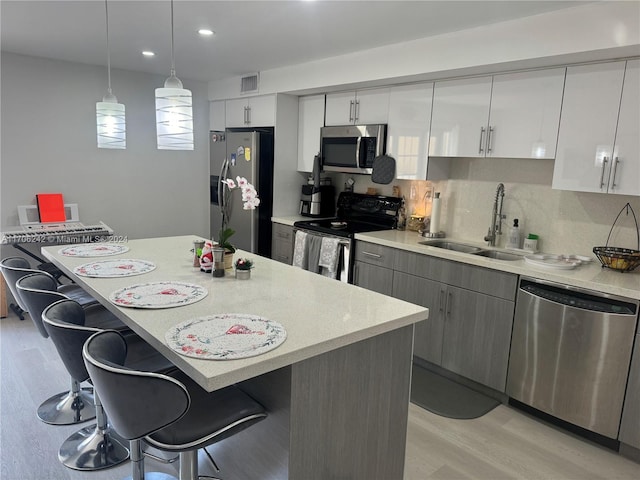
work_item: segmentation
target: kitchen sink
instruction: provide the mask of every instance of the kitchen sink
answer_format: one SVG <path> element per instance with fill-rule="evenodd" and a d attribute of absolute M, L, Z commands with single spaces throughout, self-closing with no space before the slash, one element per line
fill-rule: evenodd
<path fill-rule="evenodd" d="M 499 260 L 514 261 L 520 260 L 524 257 L 518 254 L 505 252 L 494 250 L 482 250 L 482 251 L 474 253 L 475 255 L 480 256 L 486 257 Z"/>
<path fill-rule="evenodd" d="M 422 245 L 436 247 L 459 252 L 466 253 L 476 254 L 484 250 L 481 248 L 464 244 L 441 240 L 430 240 L 424 241 L 417 242 Z"/>
<path fill-rule="evenodd" d="M 500 260 L 509 261 L 514 261 L 521 260 L 523 256 L 515 253 L 511 253 L 497 250 L 487 250 L 480 247 L 443 240 L 427 240 L 418 242 L 419 244 L 464 253 Z"/>

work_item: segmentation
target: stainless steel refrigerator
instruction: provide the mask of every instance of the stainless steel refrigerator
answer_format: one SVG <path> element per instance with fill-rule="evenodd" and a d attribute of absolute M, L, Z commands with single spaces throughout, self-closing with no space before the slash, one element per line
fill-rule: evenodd
<path fill-rule="evenodd" d="M 224 132 L 210 132 L 210 185 L 211 207 L 211 238 L 217 240 L 224 221 L 226 226 L 237 231 L 229 240 L 236 248 L 271 257 L 271 225 L 273 186 L 273 128 L 262 128 L 260 129 L 229 129 Z M 255 187 L 261 204 L 254 210 L 244 210 L 240 188 L 232 191 L 222 181 L 230 178 L 237 183 L 237 177 L 243 177 Z"/>

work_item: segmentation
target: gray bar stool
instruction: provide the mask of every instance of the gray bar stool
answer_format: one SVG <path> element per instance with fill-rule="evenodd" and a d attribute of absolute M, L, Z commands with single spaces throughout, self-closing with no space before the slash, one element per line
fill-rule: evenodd
<path fill-rule="evenodd" d="M 80 423 L 95 418 L 93 388 L 81 388 L 79 383 L 72 376 L 70 390 L 53 395 L 39 406 L 37 412 L 38 417 L 45 423 L 57 425 L 66 425 Z M 17 293 L 41 336 L 48 339 L 49 335 L 42 321 L 42 312 L 50 305 L 60 300 L 68 299 L 65 295 L 59 292 L 53 279 L 47 274 L 43 272 L 27 274 L 18 279 L 15 285 Z M 105 329 L 128 330 L 126 326 L 116 317 L 99 304 L 89 304 L 85 309 L 86 325 L 94 328 Z"/>
<path fill-rule="evenodd" d="M 58 455 L 61 462 L 71 469 L 89 471 L 104 469 L 119 464 L 129 458 L 129 452 L 126 446 L 127 442 L 121 439 L 110 427 L 98 394 L 94 392 L 96 416 L 96 424 L 88 426 L 74 433 L 63 442 Z M 79 383 L 90 379 L 83 360 L 82 349 L 86 340 L 94 334 L 103 330 L 86 326 L 84 310 L 73 300 L 61 300 L 47 307 L 42 314 L 42 321 L 60 356 L 70 375 Z M 124 334 L 126 354 L 126 368 L 141 369 L 157 372 L 168 372 L 176 368 L 172 363 L 133 332 Z"/>
<path fill-rule="evenodd" d="M 142 439 L 158 449 L 180 453 L 180 480 L 196 480 L 198 476 L 197 450 L 229 437 L 264 419 L 267 415 L 262 406 L 235 386 L 208 393 L 182 372 L 176 370 L 166 375 L 144 371 L 135 371 L 125 367 L 126 343 L 121 334 L 112 330 L 94 334 L 84 345 L 83 354 L 87 369 L 112 423 L 120 435 L 130 440 L 132 468 L 132 480 L 164 480 L 175 478 L 158 472 L 145 474 L 141 443 Z"/>
<path fill-rule="evenodd" d="M 77 284 L 70 284 L 60 285 L 54 276 L 47 272 L 32 268 L 29 262 L 24 257 L 8 257 L 0 261 L 0 270 L 4 276 L 12 295 L 16 301 L 17 305 L 11 304 L 11 308 L 18 316 L 20 320 L 24 320 L 24 313 L 28 311 L 27 307 L 22 300 L 15 286 L 17 281 L 22 277 L 31 273 L 44 273 L 50 278 L 53 284 L 53 289 L 80 303 L 83 307 L 92 304 L 98 304 L 97 300 L 90 295 Z"/>

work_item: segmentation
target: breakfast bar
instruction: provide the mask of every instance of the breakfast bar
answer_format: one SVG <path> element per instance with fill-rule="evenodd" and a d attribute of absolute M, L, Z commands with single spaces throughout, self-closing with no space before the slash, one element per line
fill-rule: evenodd
<path fill-rule="evenodd" d="M 235 258 L 248 257 L 255 263 L 250 280 L 236 280 L 232 269 L 219 279 L 192 266 L 194 235 L 134 240 L 122 244 L 121 252 L 109 257 L 95 258 L 64 255 L 60 246 L 43 247 L 42 253 L 137 333 L 209 392 L 235 383 L 263 404 L 269 413 L 267 420 L 208 449 L 217 461 L 224 465 L 226 479 L 252 479 L 403 478 L 414 323 L 427 319 L 428 309 L 318 275 L 240 250 L 235 253 Z M 187 321 L 220 314 L 256 316 L 279 324 L 286 332 L 286 339 L 275 348 L 260 354 L 232 360 L 197 358 L 180 353 L 167 342 L 167 333 Z M 130 287 L 162 282 L 175 282 L 197 286 L 207 293 L 197 300 L 170 308 L 133 308 L 116 304 L 114 292 L 124 292 Z M 87 276 L 80 267 L 106 258 L 143 261 L 156 267 L 141 274 L 103 277 Z"/>

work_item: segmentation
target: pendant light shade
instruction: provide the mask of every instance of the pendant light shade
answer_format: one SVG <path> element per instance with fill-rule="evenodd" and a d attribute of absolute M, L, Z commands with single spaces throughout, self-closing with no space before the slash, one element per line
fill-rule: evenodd
<path fill-rule="evenodd" d="M 165 82 L 164 87 L 155 89 L 156 117 L 157 139 L 157 148 L 167 150 L 194 150 L 192 95 L 190 90 L 184 89 L 182 83 L 175 75 L 174 46 L 173 0 L 171 0 L 171 70 L 170 75 Z"/>
<path fill-rule="evenodd" d="M 121 149 L 126 149 L 126 129 L 125 106 L 119 103 L 111 89 L 110 64 L 108 17 L 108 11 L 107 0 L 105 0 L 106 28 L 107 64 L 108 76 L 108 90 L 102 101 L 96 103 L 96 114 L 97 144 L 98 148 Z"/>

